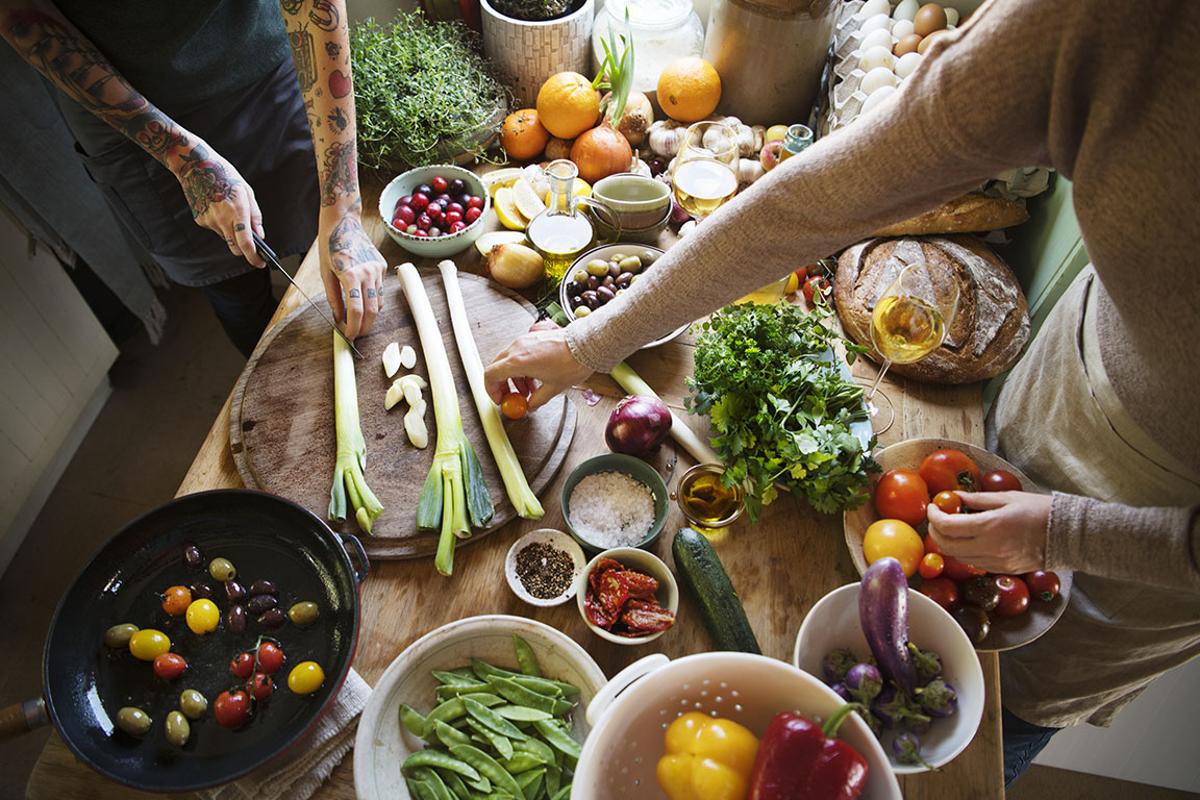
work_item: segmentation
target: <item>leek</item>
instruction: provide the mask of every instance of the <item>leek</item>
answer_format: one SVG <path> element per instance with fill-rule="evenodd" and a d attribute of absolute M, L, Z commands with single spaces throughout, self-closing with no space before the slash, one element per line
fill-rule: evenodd
<path fill-rule="evenodd" d="M 441 333 L 417 269 L 409 262 L 396 268 L 416 325 L 429 375 L 437 433 L 434 458 L 418 499 L 417 524 L 420 529 L 441 529 L 435 561 L 436 570 L 443 575 L 452 575 L 455 539 L 469 537 L 472 525 L 482 527 L 490 523 L 494 510 L 481 465 L 463 429 L 457 393 Z"/>
<path fill-rule="evenodd" d="M 692 430 L 677 413 L 671 410 L 672 419 L 671 436 L 700 463 L 723 465 L 719 455 Z M 609 374 L 625 391 L 632 395 L 658 397 L 657 393 L 630 367 L 624 361 L 615 366 Z"/>
<path fill-rule="evenodd" d="M 370 534 L 374 520 L 383 512 L 383 507 L 365 481 L 366 447 L 360 424 L 356 386 L 354 358 L 347 342 L 335 331 L 333 337 L 336 458 L 328 512 L 329 519 L 341 522 L 346 519 L 348 497 L 358 526 Z"/>
<path fill-rule="evenodd" d="M 496 405 L 489 396 L 485 387 L 483 366 L 474 340 L 458 280 L 457 268 L 452 261 L 444 260 L 438 264 L 444 283 L 453 331 L 464 370 L 487 440 L 498 467 L 509 498 L 519 516 L 528 519 L 539 519 L 545 511 L 528 483 L 502 422 Z"/>

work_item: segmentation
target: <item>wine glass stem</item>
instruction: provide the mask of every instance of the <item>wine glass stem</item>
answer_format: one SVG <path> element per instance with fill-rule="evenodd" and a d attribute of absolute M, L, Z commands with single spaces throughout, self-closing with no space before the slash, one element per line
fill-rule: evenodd
<path fill-rule="evenodd" d="M 870 388 L 866 396 L 866 401 L 871 401 L 876 393 L 881 382 L 886 374 L 892 363 L 891 359 L 885 359 L 877 376 Z"/>

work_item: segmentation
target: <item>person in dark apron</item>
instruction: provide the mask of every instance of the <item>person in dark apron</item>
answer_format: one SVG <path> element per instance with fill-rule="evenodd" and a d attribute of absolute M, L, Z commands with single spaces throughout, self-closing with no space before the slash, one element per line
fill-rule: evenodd
<path fill-rule="evenodd" d="M 184 4 L 151 0 L 0 2 L 0 32 L 20 54 L 60 89 L 60 108 L 76 140 L 77 154 L 118 218 L 177 284 L 202 288 L 232 343 L 249 356 L 276 307 L 267 269 L 255 250 L 250 233 L 262 235 L 280 255 L 303 253 L 317 238 L 326 292 L 336 315 L 350 337 L 367 332 L 376 314 L 385 264 L 361 228 L 354 140 L 354 114 L 344 0 L 198 0 Z"/>

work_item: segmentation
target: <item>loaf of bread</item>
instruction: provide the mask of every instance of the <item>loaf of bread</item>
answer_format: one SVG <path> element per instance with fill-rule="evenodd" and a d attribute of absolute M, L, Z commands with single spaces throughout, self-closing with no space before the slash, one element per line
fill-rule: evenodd
<path fill-rule="evenodd" d="M 879 236 L 915 236 L 919 235 L 985 232 L 1013 226 L 1025 222 L 1029 215 L 1023 203 L 992 197 L 977 193 L 971 193 L 943 204 L 929 211 L 886 227 L 875 234 Z"/>
<path fill-rule="evenodd" d="M 903 376 L 922 381 L 945 383 L 965 383 L 988 379 L 1008 369 L 1018 358 L 1031 332 L 1027 301 L 1011 269 L 981 240 L 968 236 L 869 239 L 844 251 L 839 257 L 834 286 L 838 314 L 847 335 L 856 342 L 870 348 L 876 360 L 870 332 L 872 313 L 876 303 L 906 265 L 920 265 L 908 290 L 940 308 L 946 305 L 957 289 L 958 298 L 954 318 L 948 322 L 944 343 L 926 358 L 913 364 L 894 364 L 891 370 Z"/>

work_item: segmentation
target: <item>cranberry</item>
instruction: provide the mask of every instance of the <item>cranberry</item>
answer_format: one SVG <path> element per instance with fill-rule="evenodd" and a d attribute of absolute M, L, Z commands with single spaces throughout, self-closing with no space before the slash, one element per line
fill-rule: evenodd
<path fill-rule="evenodd" d="M 427 231 L 422 230 L 418 229 L 413 235 L 419 238 L 427 238 L 429 235 Z"/>
<path fill-rule="evenodd" d="M 453 201 L 449 194 L 443 193 L 439 193 L 434 199 L 443 205 L 443 207 L 447 205 Z"/>
<path fill-rule="evenodd" d="M 470 199 L 470 195 L 464 193 L 460 195 L 455 196 L 454 201 L 465 207 L 467 206 Z"/>
<path fill-rule="evenodd" d="M 468 198 L 466 205 L 469 208 L 482 209 L 484 205 L 484 202 L 482 198 L 478 196 L 472 196 Z"/>
<path fill-rule="evenodd" d="M 414 194 L 423 194 L 427 196 L 433 195 L 434 191 L 429 184 L 422 184 L 417 186 L 414 190 Z"/>
<path fill-rule="evenodd" d="M 461 179 L 456 178 L 449 182 L 449 191 L 456 196 L 466 193 L 466 183 Z"/>
<path fill-rule="evenodd" d="M 465 229 L 466 225 L 461 221 L 454 221 L 450 226 L 450 233 L 454 234 Z"/>
<path fill-rule="evenodd" d="M 445 177 L 438 176 L 431 180 L 431 185 L 434 191 L 438 193 L 446 193 L 449 183 Z"/>
<path fill-rule="evenodd" d="M 452 212 L 456 212 L 460 214 L 464 213 L 465 209 L 463 205 L 456 202 L 452 202 L 446 207 L 445 211 Z"/>
<path fill-rule="evenodd" d="M 431 205 L 426 211 L 426 215 L 434 222 L 438 222 L 442 220 L 443 213 L 440 207 L 436 205 Z"/>
<path fill-rule="evenodd" d="M 444 216 L 444 223 L 449 226 L 450 226 L 457 222 L 461 222 L 463 219 L 462 213 L 457 211 L 447 211 Z"/>
<path fill-rule="evenodd" d="M 430 200 L 427 194 L 417 193 L 412 196 L 409 206 L 418 212 L 422 211 L 428 207 Z"/>
<path fill-rule="evenodd" d="M 398 200 L 395 207 L 406 206 L 411 205 L 412 199 L 412 195 L 405 195 Z"/>
<path fill-rule="evenodd" d="M 421 214 L 416 220 L 416 224 L 419 230 L 426 231 L 432 226 L 433 222 L 432 218 L 427 214 Z"/>
<path fill-rule="evenodd" d="M 419 229 L 415 224 L 411 224 L 407 226 L 406 231 L 409 234 L 415 235 Z"/>
<path fill-rule="evenodd" d="M 430 237 L 438 237 L 442 235 L 442 231 L 436 226 L 430 228 L 428 232 Z"/>
<path fill-rule="evenodd" d="M 466 212 L 464 218 L 468 224 L 473 223 L 481 216 L 482 212 L 481 208 L 472 206 Z"/>
<path fill-rule="evenodd" d="M 398 206 L 395 212 L 395 218 L 403 221 L 405 225 L 406 225 L 414 221 L 417 215 L 415 210 L 410 205 L 404 205 L 402 206 Z"/>

